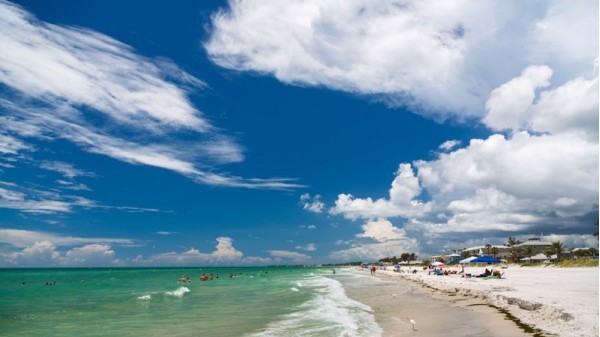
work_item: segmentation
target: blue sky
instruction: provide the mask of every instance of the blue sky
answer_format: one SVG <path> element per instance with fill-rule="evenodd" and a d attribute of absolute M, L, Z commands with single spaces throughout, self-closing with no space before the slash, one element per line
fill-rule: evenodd
<path fill-rule="evenodd" d="M 253 1 L 168 3 L 152 0 L 142 5 L 112 1 L 0 2 L 0 180 L 0 266 L 100 266 L 251 265 L 358 261 L 415 251 L 421 257 L 487 243 L 502 244 L 511 235 L 523 240 L 543 233 L 545 240 L 562 240 L 570 247 L 597 246 L 594 223 L 598 216 L 598 3 L 593 1 L 477 2 L 418 2 Z"/>

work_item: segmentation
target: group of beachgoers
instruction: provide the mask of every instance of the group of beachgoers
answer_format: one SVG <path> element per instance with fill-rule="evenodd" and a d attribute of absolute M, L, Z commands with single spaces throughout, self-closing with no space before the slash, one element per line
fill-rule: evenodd
<path fill-rule="evenodd" d="M 468 278 L 474 277 L 477 278 L 486 278 L 490 277 L 501 278 L 504 273 L 503 273 L 498 270 L 490 269 L 486 268 L 484 272 L 480 274 L 465 273 L 465 265 L 459 265 L 458 267 L 461 271 L 455 270 L 450 270 L 447 268 L 444 269 L 431 266 L 428 267 L 430 269 L 428 274 L 431 275 L 443 276 L 454 275 L 461 275 L 461 277 Z M 427 268 L 427 267 L 424 267 L 424 271 Z"/>
<path fill-rule="evenodd" d="M 199 277 L 200 281 L 211 281 L 215 279 L 219 279 L 220 275 L 218 273 L 214 274 L 212 273 L 208 274 L 204 273 Z M 191 279 L 188 275 L 183 275 L 178 279 L 178 283 L 191 283 Z M 239 273 L 229 273 L 228 278 L 232 278 L 245 275 L 241 272 Z M 263 273 L 268 274 L 267 270 Z"/>
<path fill-rule="evenodd" d="M 426 271 L 428 275 L 445 276 L 452 275 L 461 275 L 461 277 L 468 278 L 474 277 L 477 278 L 501 278 L 505 274 L 499 270 L 486 268 L 484 272 L 480 274 L 475 274 L 465 273 L 465 266 L 461 264 L 456 266 L 459 270 L 438 267 L 433 265 L 425 266 L 422 268 L 425 273 Z M 368 267 L 372 276 L 379 269 L 387 270 L 386 266 L 380 266 L 372 265 Z M 418 270 L 414 269 L 405 271 L 400 268 L 395 267 L 393 271 L 400 273 L 409 273 L 416 274 Z M 363 270 L 367 267 L 363 265 L 359 268 Z"/>
<path fill-rule="evenodd" d="M 51 281 L 53 282 L 46 281 L 44 285 L 47 286 L 54 286 L 56 285 L 56 281 Z M 25 286 L 27 283 L 24 281 L 20 283 L 20 286 Z"/>
<path fill-rule="evenodd" d="M 371 265 L 369 268 L 371 275 L 375 275 L 378 269 L 386 270 L 388 269 L 384 266 L 377 267 L 376 265 Z M 416 274 L 418 270 L 414 269 L 406 270 L 407 271 L 400 269 L 402 268 L 394 268 L 393 272 L 405 273 L 409 273 Z M 363 270 L 367 268 L 363 265 L 358 268 L 361 270 Z"/>

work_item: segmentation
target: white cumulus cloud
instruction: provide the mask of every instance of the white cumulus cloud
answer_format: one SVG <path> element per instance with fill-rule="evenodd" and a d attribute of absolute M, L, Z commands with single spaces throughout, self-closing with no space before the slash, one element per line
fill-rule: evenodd
<path fill-rule="evenodd" d="M 492 91 L 488 103 L 488 114 L 483 121 L 494 129 L 510 129 L 508 134 L 493 134 L 485 139 L 473 139 L 464 147 L 437 154 L 435 159 L 413 161 L 416 174 L 410 174 L 409 164 L 403 164 L 392 184 L 389 198 L 374 201 L 370 198 L 357 199 L 347 195 L 340 195 L 330 213 L 342 214 L 351 219 L 364 218 L 370 219 L 402 217 L 406 222 L 404 229 L 407 237 L 417 238 L 434 252 L 441 247 L 450 247 L 485 236 L 506 237 L 510 235 L 528 235 L 541 232 L 557 236 L 591 230 L 591 219 L 598 210 L 599 161 L 598 152 L 598 83 L 597 74 L 590 79 L 578 77 L 551 89 L 546 89 L 553 71 L 546 66 L 530 66 L 519 75 Z M 430 198 L 420 212 L 403 212 L 398 210 L 397 200 L 406 205 L 414 200 L 424 190 Z M 394 235 L 389 226 L 366 224 L 360 236 L 375 239 L 385 234 Z M 364 252 L 369 243 L 351 248 L 348 252 L 357 251 Z M 397 191 L 401 197 L 393 197 Z"/>
<path fill-rule="evenodd" d="M 349 261 L 360 259 L 376 260 L 385 257 L 398 256 L 403 253 L 416 253 L 420 252 L 421 247 L 417 239 L 408 236 L 405 229 L 394 226 L 389 220 L 383 219 L 368 221 L 362 226 L 363 232 L 356 235 L 357 239 L 349 242 L 344 242 L 352 247 L 330 253 L 330 257 L 336 260 Z M 368 242 L 361 241 L 368 238 Z"/>
<path fill-rule="evenodd" d="M 242 265 L 265 264 L 260 258 L 250 257 L 244 257 L 244 254 L 233 246 L 233 239 L 225 236 L 216 238 L 217 243 L 214 250 L 208 253 L 204 253 L 195 248 L 191 248 L 181 253 L 175 252 L 170 252 L 153 255 L 146 259 L 140 258 L 132 262 L 138 265 L 150 265 L 159 266 L 170 265 L 187 266 L 210 265 Z"/>
<path fill-rule="evenodd" d="M 311 196 L 309 193 L 305 193 L 300 196 L 300 202 L 303 208 L 304 209 L 311 212 L 317 213 L 321 213 L 325 207 L 325 204 L 320 200 L 321 196 L 318 194 L 311 198 Z"/>
<path fill-rule="evenodd" d="M 440 119 L 451 117 L 461 119 L 483 115 L 483 105 L 491 90 L 507 80 L 506 76 L 532 63 L 546 64 L 555 69 L 561 79 L 581 75 L 597 56 L 598 44 L 597 3 L 592 1 L 575 1 L 559 0 L 533 3 L 518 1 L 488 2 L 450 1 L 369 1 L 353 0 L 340 2 L 335 0 L 291 1 L 239 0 L 229 2 L 229 7 L 213 14 L 211 35 L 204 47 L 213 61 L 220 66 L 239 71 L 250 71 L 272 76 L 283 82 L 305 86 L 321 86 L 383 99 L 389 104 L 411 106 L 416 113 Z"/>
<path fill-rule="evenodd" d="M 337 199 L 334 206 L 328 211 L 332 214 L 341 214 L 350 219 L 366 218 L 367 219 L 384 218 L 400 216 L 413 216 L 427 212 L 430 208 L 432 204 L 422 202 L 417 199 L 421 192 L 421 187 L 418 179 L 414 174 L 411 164 L 401 164 L 396 172 L 396 176 L 389 191 L 389 199 L 383 198 L 375 200 L 369 197 L 365 198 L 356 198 L 349 194 L 340 194 Z"/>

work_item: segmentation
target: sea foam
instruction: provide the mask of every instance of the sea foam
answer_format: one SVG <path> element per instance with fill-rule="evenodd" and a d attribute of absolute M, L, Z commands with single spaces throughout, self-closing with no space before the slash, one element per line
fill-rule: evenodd
<path fill-rule="evenodd" d="M 377 323 L 370 307 L 347 297 L 341 283 L 336 280 L 320 276 L 315 276 L 302 281 L 304 289 L 310 289 L 314 294 L 313 298 L 298 306 L 299 311 L 281 316 L 277 321 L 271 323 L 263 330 L 252 335 L 254 337 L 301 336 L 346 336 L 350 337 L 381 336 L 382 330 Z"/>
<path fill-rule="evenodd" d="M 190 292 L 190 289 L 186 287 L 182 286 L 175 290 L 165 292 L 165 294 L 178 297 L 180 298 L 184 296 L 186 292 L 187 293 Z"/>
<path fill-rule="evenodd" d="M 138 297 L 138 299 L 143 300 L 149 300 L 151 299 L 151 295 L 147 294 L 148 295 L 143 295 Z"/>

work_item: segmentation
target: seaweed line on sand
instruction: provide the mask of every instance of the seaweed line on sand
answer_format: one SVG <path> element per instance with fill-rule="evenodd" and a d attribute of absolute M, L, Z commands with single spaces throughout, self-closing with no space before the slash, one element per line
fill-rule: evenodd
<path fill-rule="evenodd" d="M 495 309 L 509 320 L 513 322 L 522 330 L 527 333 L 531 333 L 535 337 L 548 337 L 557 335 L 535 327 L 535 325 L 526 323 L 510 312 L 511 309 L 519 309 L 534 313 L 538 312 L 542 315 L 541 311 L 544 309 L 544 316 L 550 313 L 551 319 L 559 319 L 563 321 L 568 322 L 572 320 L 573 316 L 560 310 L 546 306 L 540 303 L 531 302 L 502 295 L 491 295 L 482 291 L 454 287 L 447 289 L 440 288 L 433 286 L 425 281 L 404 277 L 402 278 L 434 293 L 438 292 L 446 296 L 455 296 L 459 295 L 467 298 L 476 299 L 480 299 L 486 302 L 485 304 L 471 304 L 467 306 L 480 306 L 484 305 Z M 457 303 L 457 300 L 452 301 Z"/>

